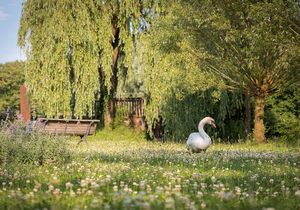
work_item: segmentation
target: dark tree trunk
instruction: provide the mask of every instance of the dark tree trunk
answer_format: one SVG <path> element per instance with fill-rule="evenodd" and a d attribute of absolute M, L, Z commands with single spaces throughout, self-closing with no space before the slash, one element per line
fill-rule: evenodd
<path fill-rule="evenodd" d="M 105 86 L 105 74 L 102 68 L 103 67 L 99 67 L 98 69 L 99 75 L 99 82 L 100 86 L 99 95 L 100 93 L 98 100 L 96 105 L 95 103 L 95 108 L 96 114 L 95 112 L 96 119 L 99 119 L 100 121 L 100 126 L 103 127 L 104 127 L 105 123 L 105 116 L 106 106 L 105 102 L 107 94 L 107 89 Z"/>
<path fill-rule="evenodd" d="M 249 141 L 249 137 L 251 126 L 251 116 L 250 99 L 250 95 L 248 91 L 245 91 L 245 98 L 244 102 L 245 108 L 245 135 L 246 141 Z"/>
<path fill-rule="evenodd" d="M 116 110 L 116 108 L 114 98 L 117 89 L 118 81 L 118 74 L 117 76 L 118 71 L 117 67 L 118 59 L 120 54 L 119 37 L 120 29 L 119 29 L 116 16 L 113 16 L 112 23 L 112 27 L 113 25 L 112 31 L 114 36 L 114 40 L 112 42 L 113 51 L 112 54 L 112 65 L 111 63 L 112 74 L 110 79 L 111 85 L 108 96 L 107 105 L 107 110 L 105 122 L 106 125 L 112 125 L 115 116 Z"/>

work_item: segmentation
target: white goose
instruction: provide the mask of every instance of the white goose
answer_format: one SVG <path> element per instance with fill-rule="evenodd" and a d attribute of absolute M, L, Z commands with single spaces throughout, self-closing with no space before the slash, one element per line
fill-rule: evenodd
<path fill-rule="evenodd" d="M 209 147 L 211 143 L 211 139 L 208 135 L 204 130 L 204 126 L 205 124 L 209 124 L 213 127 L 216 128 L 215 122 L 213 118 L 209 117 L 205 117 L 199 122 L 198 129 L 199 132 L 195 132 L 190 134 L 187 141 L 187 149 L 192 152 L 199 152 L 204 151 Z"/>

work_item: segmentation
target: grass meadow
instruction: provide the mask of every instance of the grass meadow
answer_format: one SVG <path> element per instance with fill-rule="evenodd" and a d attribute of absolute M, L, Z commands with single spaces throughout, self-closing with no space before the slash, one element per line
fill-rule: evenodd
<path fill-rule="evenodd" d="M 88 138 L 88 144 L 83 143 L 76 147 L 77 138 L 60 138 L 65 144 L 69 157 L 63 161 L 44 161 L 42 165 L 37 164 L 17 162 L 6 163 L 2 161 L 0 169 L 0 209 L 7 209 L 121 209 L 223 209 L 260 209 L 269 210 L 300 209 L 300 148 L 271 143 L 263 145 L 245 144 L 213 144 L 205 153 L 191 154 L 187 152 L 184 144 L 174 143 L 147 142 L 141 133 L 120 128 L 113 132 L 106 130 L 99 132 L 94 136 Z"/>

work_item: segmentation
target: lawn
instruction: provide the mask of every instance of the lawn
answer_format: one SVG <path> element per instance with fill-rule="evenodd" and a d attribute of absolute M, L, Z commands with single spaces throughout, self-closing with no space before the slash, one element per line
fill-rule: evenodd
<path fill-rule="evenodd" d="M 0 167 L 0 209 L 7 209 L 269 209 L 300 209 L 300 152 L 299 147 L 289 147 L 279 144 L 270 143 L 265 145 L 239 144 L 234 145 L 222 144 L 214 144 L 205 153 L 191 154 L 187 152 L 184 144 L 172 143 L 147 142 L 139 132 L 130 132 L 120 129 L 113 132 L 105 130 L 88 139 L 89 143 L 76 146 L 78 139 L 69 139 L 67 144 L 71 151 L 71 159 L 64 163 L 46 163 L 41 166 L 19 164 L 5 165 Z"/>

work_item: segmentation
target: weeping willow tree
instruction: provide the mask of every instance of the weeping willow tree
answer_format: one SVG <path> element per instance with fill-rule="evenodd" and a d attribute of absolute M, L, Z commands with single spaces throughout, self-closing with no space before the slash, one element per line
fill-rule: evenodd
<path fill-rule="evenodd" d="M 191 45 L 195 49 L 200 48 L 194 33 L 194 26 L 190 24 L 194 17 L 198 17 L 198 11 L 193 8 L 193 5 L 183 5 L 180 1 L 170 5 L 168 12 L 165 16 L 155 19 L 148 33 L 141 34 L 140 40 L 139 54 L 143 55 L 142 62 L 145 73 L 145 83 L 148 99 L 146 109 L 146 118 L 149 125 L 154 124 L 162 117 L 165 131 L 165 138 L 176 140 L 183 140 L 187 138 L 188 134 L 197 129 L 197 125 L 202 118 L 208 115 L 214 117 L 218 125 L 218 137 L 227 137 L 225 120 L 230 116 L 234 119 L 235 111 L 241 112 L 243 100 L 240 93 L 231 93 L 225 90 L 225 83 L 219 79 L 212 73 L 204 69 L 199 61 L 198 57 L 201 51 L 190 50 Z M 239 131 L 243 134 L 242 128 L 238 131 L 230 132 L 237 138 Z M 237 127 L 241 125 L 241 121 L 238 121 Z M 230 123 L 227 122 L 227 130 Z"/>
<path fill-rule="evenodd" d="M 49 117 L 61 115 L 68 117 L 74 116 L 80 118 L 85 115 L 91 116 L 93 113 L 96 95 L 103 98 L 105 97 L 110 121 L 113 116 L 115 107 L 110 102 L 114 96 L 118 83 L 120 69 L 125 69 L 130 76 L 132 63 L 134 36 L 140 25 L 140 20 L 145 18 L 148 13 L 162 12 L 168 1 L 157 1 L 113 0 L 109 1 L 89 0 L 82 1 L 78 0 L 25 0 L 23 4 L 23 8 L 20 23 L 18 43 L 26 52 L 27 57 L 25 77 L 27 86 L 30 92 L 32 101 Z"/>

